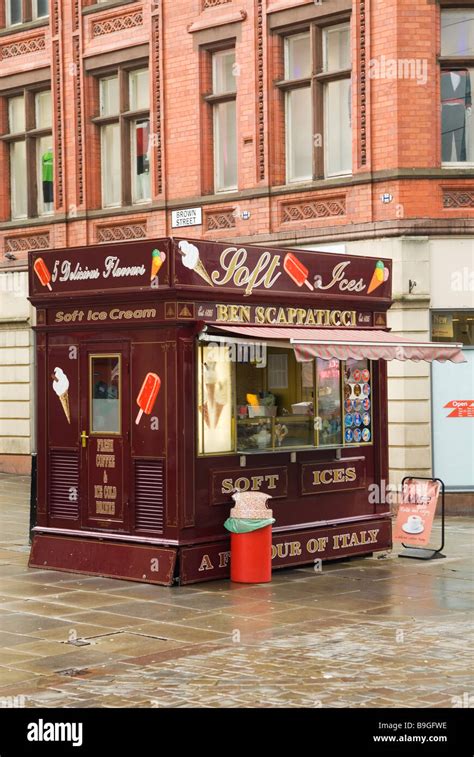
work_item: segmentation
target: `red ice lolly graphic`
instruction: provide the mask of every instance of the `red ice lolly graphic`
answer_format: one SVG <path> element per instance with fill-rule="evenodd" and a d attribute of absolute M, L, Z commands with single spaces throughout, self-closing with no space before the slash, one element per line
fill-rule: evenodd
<path fill-rule="evenodd" d="M 298 259 L 293 253 L 287 253 L 284 259 L 284 269 L 293 281 L 300 287 L 304 284 L 313 292 L 314 288 L 308 280 L 309 271 Z"/>
<path fill-rule="evenodd" d="M 40 256 L 35 261 L 33 266 L 34 270 L 38 277 L 42 285 L 47 287 L 51 292 L 52 290 L 50 283 L 51 279 L 51 275 L 44 261 Z"/>
<path fill-rule="evenodd" d="M 157 374 L 151 372 L 146 375 L 136 401 L 140 409 L 135 422 L 137 426 L 142 418 L 143 413 L 150 414 L 152 410 L 161 386 L 161 380 Z"/>

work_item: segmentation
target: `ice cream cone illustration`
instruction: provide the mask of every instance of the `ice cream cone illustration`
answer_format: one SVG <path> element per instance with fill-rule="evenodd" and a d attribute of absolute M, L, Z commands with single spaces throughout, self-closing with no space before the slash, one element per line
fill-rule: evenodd
<path fill-rule="evenodd" d="M 204 375 L 204 382 L 206 390 L 207 400 L 211 409 L 214 407 L 215 397 L 215 391 L 217 379 L 216 363 L 213 361 L 209 361 L 204 363 L 203 367 Z"/>
<path fill-rule="evenodd" d="M 182 255 L 182 262 L 185 267 L 192 270 L 196 273 L 211 286 L 213 287 L 214 285 L 211 278 L 199 257 L 199 251 L 196 246 L 186 241 L 181 241 L 178 245 L 180 254 Z"/>
<path fill-rule="evenodd" d="M 389 269 L 385 268 L 383 261 L 377 261 L 375 269 L 371 281 L 368 288 L 367 293 L 369 294 L 376 289 L 388 279 L 389 273 Z"/>
<path fill-rule="evenodd" d="M 227 403 L 227 396 L 226 387 L 223 382 L 218 382 L 216 388 L 215 396 L 214 421 L 214 429 L 218 426 L 219 421 L 223 411 Z"/>
<path fill-rule="evenodd" d="M 55 392 L 59 398 L 66 417 L 69 424 L 71 423 L 69 396 L 68 389 L 69 391 L 69 381 L 66 375 L 61 368 L 55 368 L 53 375 L 53 383 L 52 385 Z"/>
<path fill-rule="evenodd" d="M 160 269 L 166 259 L 166 254 L 154 248 L 152 255 L 151 282 L 157 276 Z"/>
<path fill-rule="evenodd" d="M 33 268 L 40 281 L 42 285 L 47 287 L 52 292 L 52 288 L 50 284 L 51 279 L 51 275 L 44 261 L 41 257 L 38 257 L 33 264 Z"/>
<path fill-rule="evenodd" d="M 140 409 L 135 422 L 137 426 L 142 418 L 143 412 L 150 416 L 161 386 L 161 380 L 157 374 L 149 372 L 145 377 L 136 401 Z"/>
<path fill-rule="evenodd" d="M 209 411 L 207 402 L 204 402 L 199 408 L 199 409 L 203 416 L 204 422 L 206 426 L 209 430 L 210 424 Z"/>

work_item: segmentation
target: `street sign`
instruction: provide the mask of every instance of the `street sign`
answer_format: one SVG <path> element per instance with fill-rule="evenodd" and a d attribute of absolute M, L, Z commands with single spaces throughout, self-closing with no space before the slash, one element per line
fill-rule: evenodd
<path fill-rule="evenodd" d="M 202 225 L 202 208 L 198 207 L 196 208 L 183 209 L 172 211 L 172 228 L 178 228 Z"/>

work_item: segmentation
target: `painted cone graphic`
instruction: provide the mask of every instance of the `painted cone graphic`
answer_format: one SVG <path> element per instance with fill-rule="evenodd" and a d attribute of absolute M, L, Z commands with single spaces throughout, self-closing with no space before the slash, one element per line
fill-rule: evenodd
<path fill-rule="evenodd" d="M 69 424 L 71 423 L 69 396 L 68 389 L 69 391 L 69 381 L 62 369 L 58 367 L 54 369 L 53 378 L 53 388 L 61 403 L 64 413 Z"/>
<path fill-rule="evenodd" d="M 217 427 L 223 411 L 227 403 L 226 388 L 224 382 L 217 382 L 215 397 L 214 422 L 214 427 Z"/>
<path fill-rule="evenodd" d="M 203 416 L 204 422 L 206 426 L 209 430 L 210 424 L 209 411 L 207 402 L 206 402 L 200 406 L 199 409 Z"/>
<path fill-rule="evenodd" d="M 384 265 L 382 261 L 377 261 L 375 269 L 371 281 L 368 288 L 367 293 L 369 294 L 380 286 L 384 281 Z"/>
<path fill-rule="evenodd" d="M 166 254 L 156 249 L 152 253 L 152 261 L 151 278 L 151 282 L 156 277 L 158 273 L 166 259 Z"/>
<path fill-rule="evenodd" d="M 69 423 L 71 422 L 70 415 L 70 411 L 69 396 L 68 392 L 63 393 L 65 394 L 59 396 L 64 412 Z"/>
<path fill-rule="evenodd" d="M 213 287 L 214 285 L 211 278 L 199 257 L 199 251 L 196 246 L 186 241 L 180 241 L 178 245 L 180 254 L 182 255 L 182 262 L 185 267 L 192 270 L 196 273 L 211 286 Z"/>
<path fill-rule="evenodd" d="M 215 416 L 214 423 L 215 427 L 217 427 L 223 410 L 225 406 L 225 404 L 220 403 L 216 403 L 215 408 Z"/>

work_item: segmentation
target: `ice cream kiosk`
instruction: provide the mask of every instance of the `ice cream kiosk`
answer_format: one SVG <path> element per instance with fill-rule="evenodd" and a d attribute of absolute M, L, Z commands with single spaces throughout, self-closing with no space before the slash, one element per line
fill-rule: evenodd
<path fill-rule="evenodd" d="M 229 536 L 224 527 L 236 490 L 270 493 L 275 522 L 272 553 L 274 569 L 387 550 L 391 547 L 390 507 L 374 494 L 374 486 L 388 479 L 386 359 L 463 360 L 459 346 L 402 341 L 387 330 L 387 311 L 391 303 L 392 262 L 374 258 L 187 239 L 162 239 L 29 253 L 30 300 L 36 308 L 37 428 L 37 515 L 29 566 L 169 585 L 229 577 Z"/>

